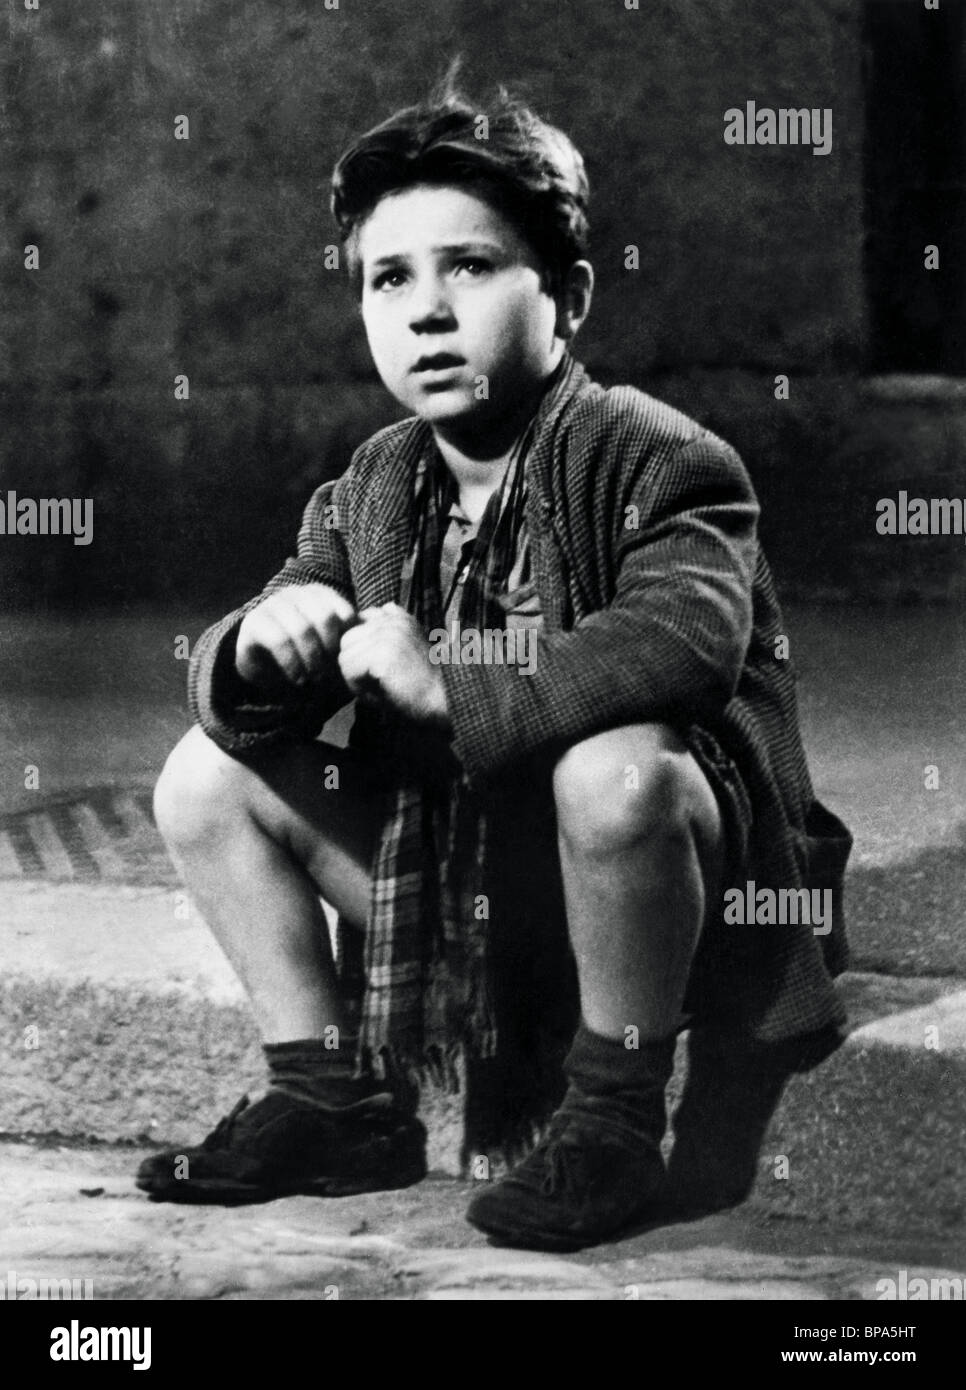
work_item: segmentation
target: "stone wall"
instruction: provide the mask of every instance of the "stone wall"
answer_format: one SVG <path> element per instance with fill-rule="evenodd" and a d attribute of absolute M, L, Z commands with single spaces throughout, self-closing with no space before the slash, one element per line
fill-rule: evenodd
<path fill-rule="evenodd" d="M 796 583 L 794 529 L 840 485 L 834 444 L 853 417 L 867 329 L 862 286 L 862 122 L 860 7 L 846 0 L 777 6 L 766 0 L 646 0 L 637 12 L 614 0 L 341 0 L 338 9 L 294 0 L 272 6 L 252 0 L 41 0 L 35 12 L 7 6 L 0 58 L 0 193 L 8 210 L 0 269 L 6 351 L 0 354 L 0 492 L 94 498 L 96 535 L 90 548 L 33 536 L 0 539 L 0 585 L 9 603 L 236 598 L 253 590 L 284 556 L 313 483 L 342 471 L 354 445 L 396 414 L 371 370 L 358 314 L 341 272 L 323 269 L 323 247 L 336 239 L 327 211 L 327 173 L 348 138 L 411 98 L 459 51 L 473 86 L 505 79 L 571 132 L 585 152 L 595 192 L 594 257 L 600 285 L 581 355 L 604 381 L 628 380 L 692 408 L 742 447 L 764 498 L 779 497 L 772 533 L 778 579 Z M 800 147 L 727 147 L 723 139 L 725 109 L 744 104 L 833 108 L 834 141 L 827 158 Z M 774 400 L 776 373 L 791 375 L 790 401 Z M 24 245 L 39 246 L 40 269 L 24 270 Z M 174 378 L 188 375 L 190 399 L 175 400 Z M 640 269 L 625 269 L 625 246 L 639 246 Z M 174 139 L 177 115 L 188 115 L 190 139 Z"/>

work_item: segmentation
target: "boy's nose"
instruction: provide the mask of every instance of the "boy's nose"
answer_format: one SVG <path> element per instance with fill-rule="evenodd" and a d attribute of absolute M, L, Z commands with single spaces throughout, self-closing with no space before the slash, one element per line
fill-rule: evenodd
<path fill-rule="evenodd" d="M 414 332 L 423 332 L 452 326 L 453 318 L 452 306 L 443 285 L 436 281 L 431 281 L 415 288 L 410 304 L 410 325 Z"/>

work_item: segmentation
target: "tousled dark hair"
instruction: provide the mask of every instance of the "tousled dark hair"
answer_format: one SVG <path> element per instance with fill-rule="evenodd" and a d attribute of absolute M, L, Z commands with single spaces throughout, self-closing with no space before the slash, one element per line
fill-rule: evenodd
<path fill-rule="evenodd" d="M 456 87 L 457 64 L 423 103 L 400 110 L 359 138 L 339 159 L 333 172 L 331 207 L 347 247 L 350 276 L 358 288 L 361 276 L 355 235 L 383 197 L 418 184 L 451 185 L 475 194 L 508 218 L 536 253 L 542 267 L 544 288 L 555 295 L 569 267 L 587 254 L 589 186 L 581 154 L 563 132 L 543 120 L 528 106 L 501 88 L 487 104 L 475 105 Z"/>

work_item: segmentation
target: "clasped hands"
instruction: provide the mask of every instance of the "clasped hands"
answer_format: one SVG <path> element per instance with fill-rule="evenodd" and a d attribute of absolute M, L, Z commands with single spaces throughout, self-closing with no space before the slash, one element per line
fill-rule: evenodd
<path fill-rule="evenodd" d="M 358 611 L 337 591 L 322 583 L 282 587 L 244 617 L 237 638 L 235 662 L 238 673 L 256 687 L 280 676 L 299 688 L 330 673 L 335 661 L 350 692 L 369 704 L 388 705 L 412 720 L 450 730 L 446 693 L 441 669 L 429 660 L 429 645 L 415 618 L 394 602 Z"/>

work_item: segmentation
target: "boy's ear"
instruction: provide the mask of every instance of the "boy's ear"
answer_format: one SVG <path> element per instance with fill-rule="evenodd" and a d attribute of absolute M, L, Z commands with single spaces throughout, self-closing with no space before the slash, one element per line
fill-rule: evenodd
<path fill-rule="evenodd" d="M 589 313 L 594 285 L 594 273 L 591 264 L 584 259 L 573 263 L 567 271 L 556 299 L 557 313 L 555 328 L 556 335 L 565 341 L 573 339 Z"/>

